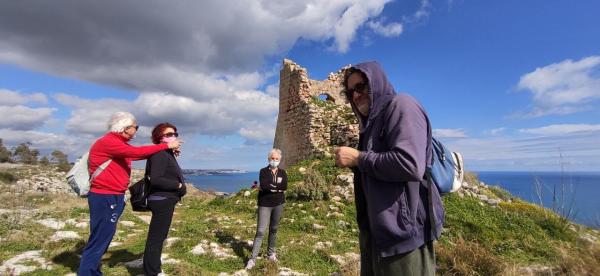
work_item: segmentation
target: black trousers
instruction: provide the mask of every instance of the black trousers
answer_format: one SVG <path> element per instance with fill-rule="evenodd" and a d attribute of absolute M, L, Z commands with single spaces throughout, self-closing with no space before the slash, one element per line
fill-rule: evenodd
<path fill-rule="evenodd" d="M 149 208 L 152 212 L 152 216 L 150 224 L 143 257 L 143 264 L 144 274 L 153 276 L 161 273 L 161 255 L 164 241 L 167 237 L 171 224 L 175 206 L 178 201 L 175 199 L 168 198 L 161 200 L 149 200 L 148 203 Z"/>

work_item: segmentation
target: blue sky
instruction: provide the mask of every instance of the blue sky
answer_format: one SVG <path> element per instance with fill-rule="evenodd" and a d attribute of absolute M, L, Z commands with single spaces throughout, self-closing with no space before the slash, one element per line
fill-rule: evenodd
<path fill-rule="evenodd" d="M 256 170 L 266 164 L 266 154 L 272 145 L 278 108 L 278 76 L 283 57 L 291 59 L 306 68 L 313 79 L 322 79 L 346 65 L 368 60 L 380 60 L 397 91 L 410 93 L 425 105 L 437 136 L 452 149 L 463 153 L 468 170 L 558 171 L 598 171 L 600 167 L 600 32 L 599 2 L 595 1 L 421 1 L 300 1 L 285 3 L 273 1 L 179 1 L 177 5 L 162 1 L 108 1 L 88 3 L 65 1 L 49 3 L 36 1 L 1 1 L 0 9 L 0 136 L 9 147 L 28 140 L 44 153 L 60 148 L 74 158 L 84 152 L 94 140 L 105 132 L 107 119 L 113 111 L 124 110 L 134 113 L 143 127 L 134 143 L 147 144 L 149 129 L 158 122 L 169 121 L 177 125 L 186 143 L 179 161 L 184 168 L 233 168 Z"/>

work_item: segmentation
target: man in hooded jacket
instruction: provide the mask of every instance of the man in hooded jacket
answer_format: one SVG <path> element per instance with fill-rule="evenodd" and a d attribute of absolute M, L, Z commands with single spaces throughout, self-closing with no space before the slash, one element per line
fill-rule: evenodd
<path fill-rule="evenodd" d="M 354 172 L 354 187 L 361 258 L 361 275 L 435 275 L 435 258 L 433 248 L 433 240 L 439 238 L 444 217 L 444 209 L 437 188 L 429 192 L 424 177 L 426 168 L 432 158 L 431 143 L 432 139 L 430 123 L 423 107 L 412 97 L 406 94 L 397 94 L 387 78 L 378 62 L 365 62 L 349 68 L 346 72 L 344 82 L 345 93 L 359 122 L 360 130 L 358 150 L 350 147 L 340 147 L 335 150 L 336 165 L 343 167 L 350 167 Z M 435 221 L 435 228 L 431 227 L 431 221 Z"/>

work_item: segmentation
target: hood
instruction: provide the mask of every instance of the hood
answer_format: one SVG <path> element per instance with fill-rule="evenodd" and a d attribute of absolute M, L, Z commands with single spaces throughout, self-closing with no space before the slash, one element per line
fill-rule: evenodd
<path fill-rule="evenodd" d="M 368 92 L 370 103 L 370 107 L 368 117 L 365 122 L 363 122 L 364 118 L 360 114 L 351 100 L 352 109 L 361 123 L 361 132 L 367 129 L 370 125 L 373 118 L 377 117 L 378 114 L 384 110 L 396 94 L 394 89 L 380 65 L 377 61 L 371 61 L 369 62 L 360 63 L 352 67 L 359 70 L 365 74 L 368 80 L 369 88 L 369 92 Z"/>

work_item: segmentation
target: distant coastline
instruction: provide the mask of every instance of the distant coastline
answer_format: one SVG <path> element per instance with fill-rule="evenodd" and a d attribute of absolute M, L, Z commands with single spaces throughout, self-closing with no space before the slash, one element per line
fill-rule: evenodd
<path fill-rule="evenodd" d="M 192 175 L 196 176 L 209 175 L 224 175 L 237 174 L 246 173 L 249 171 L 237 169 L 182 169 L 182 173 L 185 175 Z"/>

